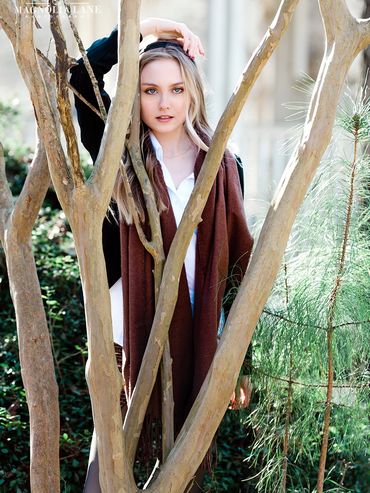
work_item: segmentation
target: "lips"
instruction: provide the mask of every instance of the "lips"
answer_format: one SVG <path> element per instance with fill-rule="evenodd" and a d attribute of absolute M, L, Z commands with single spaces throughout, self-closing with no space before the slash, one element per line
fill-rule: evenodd
<path fill-rule="evenodd" d="M 163 115 L 155 118 L 157 119 L 155 120 L 162 122 L 167 122 L 173 119 L 173 116 L 167 115 Z"/>

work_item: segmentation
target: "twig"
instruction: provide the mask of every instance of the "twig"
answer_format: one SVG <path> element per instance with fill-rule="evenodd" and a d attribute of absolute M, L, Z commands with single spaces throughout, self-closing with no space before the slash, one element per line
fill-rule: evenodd
<path fill-rule="evenodd" d="M 316 325 L 304 324 L 292 320 L 284 316 L 270 311 L 264 308 L 263 313 L 267 314 L 282 320 L 293 325 L 296 325 L 301 327 L 312 328 L 317 328 L 323 330 L 327 330 L 326 327 Z"/>
<path fill-rule="evenodd" d="M 100 112 L 96 108 L 95 106 L 91 104 L 88 100 L 81 95 L 79 91 L 77 91 L 68 81 L 67 83 L 67 87 L 85 104 L 99 117 L 104 121 L 104 119 Z"/>
<path fill-rule="evenodd" d="M 292 335 L 289 342 L 289 375 L 288 390 L 286 406 L 285 419 L 284 433 L 283 450 L 283 455 L 282 476 L 281 489 L 282 493 L 286 492 L 287 475 L 288 463 L 289 441 L 289 433 L 292 410 L 293 385 L 292 382 L 293 360 L 292 345 Z M 284 272 L 285 294 L 286 308 L 289 313 L 289 296 L 288 273 L 287 263 L 284 261 Z"/>
<path fill-rule="evenodd" d="M 264 372 L 258 368 L 254 367 L 252 370 L 262 375 L 271 379 L 288 383 L 288 385 L 290 381 L 293 385 L 297 385 L 305 387 L 316 388 L 326 388 L 328 384 L 307 383 L 287 378 L 281 377 Z M 368 383 L 364 383 L 364 385 L 341 384 L 337 385 L 333 385 L 333 388 L 345 388 L 362 389 L 368 387 Z"/>
<path fill-rule="evenodd" d="M 2 143 L 0 141 L 0 239 L 2 243 L 4 239 L 4 233 L 6 221 L 9 214 L 13 207 L 13 197 L 7 179 L 5 169 L 5 161 Z"/>
<path fill-rule="evenodd" d="M 300 326 L 298 327 L 315 328 L 327 331 L 326 327 L 316 325 L 304 324 L 300 322 L 292 320 L 284 316 L 277 313 L 272 312 L 264 308 L 263 313 L 274 317 L 275 317 L 293 325 Z M 348 326 L 356 326 L 368 323 L 370 323 L 370 319 L 369 319 L 361 321 L 341 323 L 343 324 L 341 324 L 333 325 L 333 329 L 335 329 Z"/>
<path fill-rule="evenodd" d="M 106 122 L 107 116 L 107 112 L 104 105 L 99 88 L 98 83 L 92 68 L 85 49 L 76 27 L 72 17 L 70 6 L 68 0 L 63 0 L 64 5 L 66 10 L 70 25 L 72 31 L 79 48 L 84 64 L 90 78 L 96 98 L 98 103 L 99 109 L 98 115 Z M 85 102 L 87 100 L 81 99 Z M 90 104 L 87 105 L 91 108 Z"/>

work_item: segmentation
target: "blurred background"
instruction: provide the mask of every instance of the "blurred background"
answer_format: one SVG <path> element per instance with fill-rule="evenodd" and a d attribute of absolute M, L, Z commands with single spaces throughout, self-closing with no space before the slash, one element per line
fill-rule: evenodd
<path fill-rule="evenodd" d="M 264 70 L 251 94 L 232 136 L 231 146 L 243 159 L 246 176 L 246 200 L 250 216 L 263 215 L 287 161 L 285 143 L 293 136 L 292 132 L 297 122 L 286 119 L 293 111 L 285 106 L 292 102 L 304 102 L 308 97 L 294 87 L 303 83 L 307 85 L 306 74 L 314 80 L 318 71 L 324 47 L 323 32 L 317 1 L 301 0 L 288 31 Z M 206 49 L 206 59 L 199 62 L 207 79 L 208 109 L 211 124 L 215 126 L 248 60 L 257 46 L 271 21 L 280 2 L 276 0 L 204 0 L 188 1 L 142 0 L 141 17 L 156 16 L 165 17 L 184 22 L 200 36 Z M 0 31 L 0 89 L 3 99 L 21 104 L 23 115 L 22 141 L 32 144 L 34 137 L 34 119 L 27 93 L 14 61 L 10 45 L 4 33 Z M 89 46 L 95 39 L 108 35 L 117 22 L 117 2 L 112 0 L 73 0 L 72 6 L 76 23 L 85 46 Z M 45 8 L 36 10 L 36 16 L 43 29 L 36 30 L 37 44 L 46 53 L 50 48 L 51 38 L 47 26 L 48 16 Z M 360 56 L 352 67 L 348 81 L 349 86 L 362 84 L 363 76 L 362 60 Z M 367 2 L 363 0 L 349 0 L 348 4 L 355 15 L 361 16 Z M 70 53 L 74 56 L 79 56 L 67 25 L 66 32 L 69 37 Z M 114 90 L 115 70 L 107 78 L 108 91 L 112 94 Z"/>

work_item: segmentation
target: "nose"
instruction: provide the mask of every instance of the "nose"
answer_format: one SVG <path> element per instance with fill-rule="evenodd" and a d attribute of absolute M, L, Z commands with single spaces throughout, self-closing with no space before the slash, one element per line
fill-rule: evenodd
<path fill-rule="evenodd" d="M 170 105 L 168 96 L 166 94 L 162 94 L 160 99 L 160 103 L 159 105 L 161 110 L 165 110 L 169 109 Z"/>

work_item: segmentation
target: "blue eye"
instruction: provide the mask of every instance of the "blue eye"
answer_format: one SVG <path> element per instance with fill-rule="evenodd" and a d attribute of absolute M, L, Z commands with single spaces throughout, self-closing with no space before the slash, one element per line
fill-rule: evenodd
<path fill-rule="evenodd" d="M 157 92 L 156 89 L 152 88 L 148 88 L 150 89 L 145 90 L 145 93 L 151 95 L 157 94 L 155 93 Z"/>
<path fill-rule="evenodd" d="M 173 91 L 175 94 L 179 94 L 183 92 L 184 92 L 184 88 L 180 87 L 177 87 L 173 89 Z"/>

